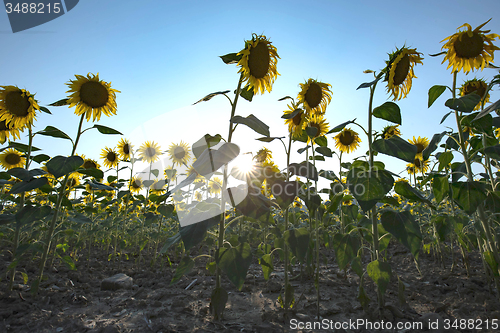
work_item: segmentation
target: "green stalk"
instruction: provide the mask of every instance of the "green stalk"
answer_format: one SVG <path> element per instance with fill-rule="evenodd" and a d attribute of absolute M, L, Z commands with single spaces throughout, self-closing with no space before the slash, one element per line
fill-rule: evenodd
<path fill-rule="evenodd" d="M 288 257 L 288 246 L 285 240 L 283 249 L 284 255 L 284 277 L 285 281 L 284 304 L 284 310 L 285 318 L 287 318 L 288 312 L 288 305 L 291 301 L 288 299 L 287 290 L 289 282 L 288 268 L 289 264 Z M 292 140 L 292 133 L 289 133 L 289 139 L 288 150 L 286 151 L 287 155 L 287 165 L 286 180 L 288 183 L 290 177 L 289 170 L 290 160 L 290 156 Z M 285 211 L 285 228 L 284 232 L 288 231 L 289 227 L 289 205 Z M 302 270 L 302 264 L 301 267 Z"/>

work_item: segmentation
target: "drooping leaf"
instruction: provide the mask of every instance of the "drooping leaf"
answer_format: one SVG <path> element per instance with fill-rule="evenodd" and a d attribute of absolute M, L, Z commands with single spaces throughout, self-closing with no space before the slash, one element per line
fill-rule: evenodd
<path fill-rule="evenodd" d="M 484 153 L 491 158 L 500 161 L 500 145 L 496 145 L 494 146 L 487 147 L 484 149 Z"/>
<path fill-rule="evenodd" d="M 430 207 L 434 209 L 435 209 L 435 206 L 420 192 L 416 189 L 414 188 L 408 183 L 404 181 L 399 181 L 395 183 L 394 188 L 395 192 L 413 202 L 421 202 L 426 203 Z"/>
<path fill-rule="evenodd" d="M 333 240 L 333 245 L 338 265 L 340 270 L 344 270 L 347 266 L 357 255 L 357 253 L 361 245 L 361 241 L 356 235 L 349 233 L 343 235 L 339 233 L 335 233 Z"/>
<path fill-rule="evenodd" d="M 400 125 L 402 124 L 401 114 L 399 106 L 393 102 L 386 102 L 380 106 L 373 109 L 373 116 L 377 118 L 383 119 Z"/>
<path fill-rule="evenodd" d="M 215 320 L 221 320 L 223 315 L 228 298 L 228 293 L 221 287 L 219 287 L 214 289 L 211 296 L 211 300 L 209 308 L 211 313 Z"/>
<path fill-rule="evenodd" d="M 446 90 L 447 87 L 445 86 L 439 85 L 435 85 L 429 89 L 428 94 L 428 107 L 431 107 L 435 100 L 440 97 L 442 93 Z"/>
<path fill-rule="evenodd" d="M 259 260 L 259 262 L 262 268 L 264 279 L 267 280 L 269 279 L 270 275 L 274 269 L 273 262 L 272 258 L 270 254 L 264 254 Z"/>
<path fill-rule="evenodd" d="M 194 260 L 192 259 L 187 255 L 185 255 L 181 260 L 178 265 L 173 277 L 170 283 L 170 285 L 172 285 L 178 282 L 184 275 L 189 273 L 192 269 L 194 266 Z"/>
<path fill-rule="evenodd" d="M 248 269 L 250 267 L 252 260 L 252 255 L 250 245 L 247 243 L 241 243 L 239 246 L 228 249 L 226 248 L 219 248 L 219 264 L 221 268 L 227 275 L 230 281 L 235 285 L 238 290 L 241 290 L 242 286 L 243 286 Z"/>
<path fill-rule="evenodd" d="M 300 163 L 293 163 L 289 165 L 289 172 L 293 175 L 302 176 L 314 181 L 318 181 L 318 173 L 314 165 L 307 161 L 304 161 Z"/>
<path fill-rule="evenodd" d="M 370 87 L 379 81 L 382 77 L 381 75 L 380 77 L 379 77 L 372 81 L 371 82 L 363 83 L 359 86 L 358 87 L 356 90 L 363 88 L 368 88 Z"/>
<path fill-rule="evenodd" d="M 443 175 L 434 175 L 432 181 L 432 190 L 437 203 L 440 204 L 443 199 L 449 195 L 449 186 L 448 177 Z"/>
<path fill-rule="evenodd" d="M 284 210 L 293 202 L 295 198 L 298 194 L 300 189 L 300 183 L 296 181 L 287 181 L 289 182 L 279 180 L 274 182 L 271 186 L 271 192 L 276 199 L 277 203 L 278 203 L 282 210 Z"/>
<path fill-rule="evenodd" d="M 386 211 L 382 213 L 380 218 L 384 229 L 390 233 L 413 254 L 416 259 L 418 256 L 422 239 L 422 235 L 418 224 L 412 216 L 411 212 L 407 211 L 398 212 L 392 211 Z"/>
<path fill-rule="evenodd" d="M 331 157 L 334 155 L 330 149 L 331 148 L 320 146 L 315 148 L 315 151 L 324 156 Z"/>
<path fill-rule="evenodd" d="M 62 99 L 51 104 L 48 105 L 50 106 L 60 106 L 69 105 L 68 103 L 69 99 L 67 98 L 63 99 Z"/>
<path fill-rule="evenodd" d="M 15 214 L 16 221 L 18 225 L 23 225 L 34 222 L 34 221 L 42 219 L 50 214 L 52 210 L 51 206 L 46 206 L 36 207 L 29 205 L 25 205 L 20 211 Z"/>
<path fill-rule="evenodd" d="M 204 101 L 208 101 L 214 97 L 218 95 L 224 95 L 230 92 L 229 90 L 225 90 L 227 91 L 222 91 L 211 93 L 207 95 L 201 99 L 194 103 L 192 104 L 194 105 Z"/>
<path fill-rule="evenodd" d="M 482 110 L 475 118 L 475 120 L 476 120 L 496 110 L 500 109 L 500 100 L 495 101 L 497 102 L 491 104 L 487 107 Z"/>
<path fill-rule="evenodd" d="M 309 231 L 305 228 L 299 228 L 295 229 L 288 230 L 284 232 L 284 240 L 288 245 L 291 252 L 298 258 L 301 263 L 306 263 L 306 256 L 309 245 L 309 241 L 310 237 Z"/>
<path fill-rule="evenodd" d="M 100 125 L 95 124 L 93 127 L 94 128 L 96 128 L 99 132 L 103 134 L 114 135 L 118 134 L 119 135 L 123 135 L 122 133 L 112 128 Z"/>
<path fill-rule="evenodd" d="M 415 156 L 417 152 L 417 147 L 413 145 L 407 141 L 403 139 L 398 136 L 394 135 L 388 139 L 379 139 L 373 142 L 372 146 L 374 150 L 384 154 L 392 156 L 407 162 L 413 163 L 415 160 Z"/>
<path fill-rule="evenodd" d="M 72 140 L 67 134 L 55 127 L 51 126 L 47 126 L 45 129 L 35 133 L 36 134 L 44 135 L 45 136 L 49 136 L 53 137 L 66 139 L 72 141 Z"/>
<path fill-rule="evenodd" d="M 42 186 L 48 183 L 48 179 L 45 177 L 42 177 L 38 178 L 33 178 L 28 181 L 23 181 L 19 183 L 14 184 L 9 192 L 9 194 L 17 194 L 33 190 Z"/>
<path fill-rule="evenodd" d="M 41 106 L 40 105 L 40 110 L 45 113 L 50 114 L 51 114 L 50 110 L 48 108 Z"/>
<path fill-rule="evenodd" d="M 336 126 L 330 130 L 327 134 L 330 134 L 342 131 L 345 127 L 346 126 L 352 123 L 354 123 L 357 118 L 354 118 L 353 120 L 345 122 Z"/>
<path fill-rule="evenodd" d="M 77 169 L 76 171 L 81 174 L 87 175 L 95 178 L 96 179 L 103 179 L 104 177 L 104 173 L 102 170 L 94 168 L 90 168 L 86 169 Z"/>
<path fill-rule="evenodd" d="M 441 140 L 443 136 L 445 136 L 447 132 L 445 130 L 444 132 L 436 134 L 434 134 L 430 142 L 427 147 L 423 150 L 422 154 L 423 156 L 423 160 L 425 160 L 429 159 L 430 156 L 432 152 L 433 152 L 437 149 L 438 145 Z"/>
<path fill-rule="evenodd" d="M 72 258 L 68 255 L 64 256 L 61 257 L 61 258 L 63 262 L 66 266 L 67 267 L 71 270 L 76 270 L 76 265 Z"/>
<path fill-rule="evenodd" d="M 221 214 L 213 216 L 211 216 L 205 212 L 192 212 L 185 219 L 181 219 L 181 222 L 186 226 L 180 227 L 180 232 L 186 251 L 200 243 L 204 239 L 206 235 L 206 231 L 211 227 L 218 224 L 221 220 Z M 189 223 L 193 221 L 197 221 L 193 223 Z"/>
<path fill-rule="evenodd" d="M 328 144 L 328 141 L 326 136 L 322 136 L 315 138 L 314 141 L 318 146 L 321 146 L 318 148 L 327 148 Z"/>
<path fill-rule="evenodd" d="M 352 168 L 347 175 L 347 182 L 350 192 L 358 201 L 363 210 L 366 211 L 371 208 L 376 204 L 377 200 L 381 200 L 392 188 L 394 180 L 390 173 L 385 170 L 375 169 L 375 168 L 369 171 L 361 168 Z"/>
<path fill-rule="evenodd" d="M 254 88 L 248 85 L 246 86 L 240 90 L 240 96 L 247 100 L 247 101 L 251 102 L 253 98 L 254 94 Z"/>
<path fill-rule="evenodd" d="M 179 242 L 182 238 L 180 233 L 178 233 L 173 236 L 167 239 L 167 240 L 164 245 L 161 249 L 159 253 L 163 254 L 173 245 Z"/>
<path fill-rule="evenodd" d="M 381 293 L 384 294 L 390 282 L 391 272 L 391 267 L 389 263 L 376 260 L 371 262 L 367 266 L 367 272 L 370 277 L 376 284 Z"/>
<path fill-rule="evenodd" d="M 32 159 L 36 162 L 40 164 L 50 159 L 50 156 L 49 156 L 45 154 L 38 154 L 40 155 L 33 156 Z"/>
<path fill-rule="evenodd" d="M 49 172 L 49 173 L 53 174 L 57 179 L 72 172 L 78 169 L 85 161 L 79 156 L 71 156 L 69 157 L 61 156 L 54 157 L 46 163 L 46 166 Z"/>
<path fill-rule="evenodd" d="M 216 145 L 220 142 L 222 138 L 220 134 L 213 136 L 209 135 L 211 134 L 207 134 L 202 137 L 202 138 L 192 145 L 192 151 L 195 157 L 197 158 L 208 148 L 210 148 Z M 169 176 L 170 179 L 173 176 Z"/>
<path fill-rule="evenodd" d="M 9 142 L 9 146 L 4 148 L 13 148 L 21 152 L 27 153 L 29 149 L 29 146 L 21 143 L 15 142 Z M 32 146 L 31 148 L 31 152 L 33 152 L 41 150 L 42 149 Z"/>
<path fill-rule="evenodd" d="M 476 105 L 480 102 L 481 98 L 478 94 L 474 93 L 473 93 L 457 98 L 453 98 L 449 99 L 445 102 L 445 106 L 449 107 L 451 109 L 462 112 L 468 113 L 472 112 Z"/>
<path fill-rule="evenodd" d="M 225 143 L 218 149 L 205 149 L 201 155 L 199 156 L 197 160 L 193 162 L 193 168 L 201 175 L 206 176 L 210 175 L 216 171 L 224 165 L 228 163 L 238 156 L 240 151 L 239 147 L 233 143 Z"/>
<path fill-rule="evenodd" d="M 234 53 L 231 53 L 221 56 L 220 57 L 225 64 L 237 64 L 242 57 L 242 54 Z"/>
<path fill-rule="evenodd" d="M 447 151 L 443 153 L 441 153 L 438 157 L 439 164 L 438 169 L 438 171 L 441 171 L 450 164 L 454 157 L 452 152 L 451 151 Z"/>
<path fill-rule="evenodd" d="M 450 111 L 444 115 L 441 120 L 440 123 L 441 125 L 447 118 L 447 117 L 453 113 L 453 111 Z"/>

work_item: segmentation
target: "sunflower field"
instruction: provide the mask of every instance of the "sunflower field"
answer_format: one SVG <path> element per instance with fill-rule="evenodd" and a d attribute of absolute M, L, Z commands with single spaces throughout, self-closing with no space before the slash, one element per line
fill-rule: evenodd
<path fill-rule="evenodd" d="M 280 112 L 288 137 L 272 137 L 264 119 L 238 113 L 237 106 L 270 93 L 278 74 L 279 51 L 266 36 L 253 34 L 240 51 L 220 56 L 224 64 L 238 67 L 236 89 L 210 93 L 194 103 L 208 103 L 215 98 L 228 99 L 228 133 L 208 133 L 195 142 L 174 142 L 167 148 L 154 141 L 130 142 L 119 130 L 98 124 L 102 116 L 119 118 L 116 94 L 121 93 L 97 74 L 77 75 L 67 83 L 67 97 L 42 107 L 30 91 L 9 85 L 0 87 L 0 184 L 1 188 L 0 247 L 5 265 L 0 269 L 2 305 L 18 304 L 0 312 L 5 320 L 26 309 L 43 317 L 43 305 L 64 294 L 73 307 L 86 307 L 99 297 L 84 296 L 86 288 L 79 286 L 76 272 L 89 272 L 94 278 L 106 277 L 101 273 L 156 274 L 168 296 L 144 297 L 144 309 L 155 304 L 163 308 L 168 300 L 203 285 L 206 292 L 195 294 L 192 307 L 171 302 L 168 309 L 148 317 L 142 314 L 133 328 L 142 331 L 195 330 L 185 322 L 173 327 L 159 321 L 173 308 L 180 307 L 198 321 L 200 331 L 247 329 L 226 320 L 237 305 L 230 299 L 254 291 L 257 281 L 264 287 L 250 304 L 261 304 L 260 321 L 268 323 L 253 330 L 279 330 L 291 323 L 363 318 L 394 323 L 387 331 L 396 331 L 396 322 L 410 322 L 418 317 L 411 305 L 421 297 L 412 281 L 430 280 L 447 293 L 460 293 L 459 288 L 443 289 L 457 276 L 480 285 L 489 305 L 483 315 L 454 316 L 449 303 L 433 306 L 443 326 L 456 331 L 498 330 L 500 315 L 500 101 L 490 100 L 490 93 L 500 86 L 500 73 L 493 63 L 499 36 L 485 29 L 488 21 L 475 28 L 466 23 L 442 41 L 442 52 L 426 58 L 417 49 L 402 46 L 389 54 L 383 69 L 364 71 L 371 78 L 357 88 L 366 95 L 367 119 L 346 119 L 331 127 L 324 114 L 332 100 L 331 84 L 311 78 L 298 85 L 298 90 L 278 99 L 284 103 Z M 411 97 L 412 82 L 424 61 L 441 61 L 451 72 L 448 85 L 435 85 L 428 88 L 428 107 L 447 109 L 440 122 L 451 116 L 457 125 L 429 137 L 404 138 L 399 128 L 403 119 L 397 101 Z M 72 136 L 53 126 L 35 131 L 35 121 L 59 107 L 74 108 L 79 130 Z M 93 156 L 78 154 L 78 145 L 90 131 L 118 137 L 116 147 L 104 147 Z M 239 125 L 252 129 L 264 148 L 244 156 L 232 138 Z M 49 157 L 37 143 L 39 135 L 71 142 L 73 150 Z M 330 307 L 332 285 L 348 284 L 355 303 L 336 310 Z M 122 302 L 114 308 L 119 315 L 142 294 L 147 284 L 131 286 Z M 404 175 L 390 170 L 377 158 L 384 155 L 407 163 Z M 376 88 L 383 84 L 391 99 L 380 105 L 373 105 Z M 269 143 L 280 142 L 288 159 L 275 162 Z M 374 117 L 391 123 L 381 129 L 373 128 Z M 90 331 L 97 328 L 80 324 L 66 331 Z M 27 328 L 14 321 L 5 328 L 21 332 Z M 471 76 L 460 86 L 456 85 L 458 72 Z M 362 141 L 368 142 L 368 151 L 361 154 L 358 150 Z M 429 265 L 439 268 L 440 275 L 426 273 Z M 166 158 L 170 165 L 157 169 L 159 158 Z M 258 302 L 259 297 L 269 301 L 271 308 Z M 295 150 L 302 159 L 292 161 Z M 148 165 L 145 171 L 138 167 L 138 162 Z M 337 160 L 339 169 L 328 168 Z M 484 78 L 472 77 L 481 70 Z M 245 162 L 232 163 L 239 157 Z"/>

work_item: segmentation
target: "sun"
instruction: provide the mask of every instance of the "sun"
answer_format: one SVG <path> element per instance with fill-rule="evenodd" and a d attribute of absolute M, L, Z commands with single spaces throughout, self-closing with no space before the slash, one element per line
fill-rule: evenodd
<path fill-rule="evenodd" d="M 251 155 L 251 154 L 246 153 L 248 154 L 243 154 L 237 157 L 234 162 L 233 168 L 231 172 L 233 174 L 239 179 L 243 179 L 248 176 L 249 176 L 254 173 L 256 169 L 255 166 L 255 162 Z"/>

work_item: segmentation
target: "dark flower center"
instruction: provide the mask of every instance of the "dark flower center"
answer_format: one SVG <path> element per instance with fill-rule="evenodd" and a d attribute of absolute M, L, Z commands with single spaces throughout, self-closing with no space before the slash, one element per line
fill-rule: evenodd
<path fill-rule="evenodd" d="M 8 130 L 10 129 L 7 125 L 5 120 L 1 120 L 3 121 L 0 121 L 0 131 Z"/>
<path fill-rule="evenodd" d="M 314 82 L 309 85 L 309 86 L 307 91 L 305 95 L 305 100 L 308 104 L 310 108 L 314 108 L 318 106 L 321 102 L 323 95 L 322 89 L 321 89 L 320 85 Z"/>
<path fill-rule="evenodd" d="M 175 147 L 174 151 L 174 155 L 178 160 L 182 160 L 186 156 L 186 152 L 183 147 L 177 146 L 179 147 Z"/>
<path fill-rule="evenodd" d="M 462 32 L 459 36 L 455 41 L 453 45 L 455 50 L 456 55 L 460 58 L 470 59 L 478 56 L 482 54 L 483 48 L 483 37 L 478 33 L 473 32 L 470 38 L 467 32 Z"/>
<path fill-rule="evenodd" d="M 123 152 L 125 155 L 129 155 L 130 151 L 130 145 L 128 144 L 124 144 L 123 147 Z"/>
<path fill-rule="evenodd" d="M 424 145 L 420 143 L 416 143 L 415 145 L 417 148 L 417 154 L 422 153 L 425 148 L 425 146 Z"/>
<path fill-rule="evenodd" d="M 485 93 L 487 88 L 486 84 L 480 81 L 474 81 L 468 83 L 464 86 L 463 91 L 464 95 L 467 95 L 471 93 L 475 93 L 482 97 L 483 97 Z"/>
<path fill-rule="evenodd" d="M 86 169 L 97 168 L 97 167 L 96 163 L 91 160 L 86 160 L 83 165 L 83 168 Z"/>
<path fill-rule="evenodd" d="M 293 124 L 296 126 L 300 125 L 300 124 L 302 120 L 303 113 L 302 111 L 300 112 L 292 118 Z"/>
<path fill-rule="evenodd" d="M 10 153 L 5 156 L 5 160 L 7 164 L 12 165 L 16 165 L 21 162 L 21 157 L 18 155 L 14 153 Z"/>
<path fill-rule="evenodd" d="M 349 131 L 345 131 L 340 135 L 339 140 L 342 144 L 346 146 L 350 146 L 354 141 L 355 140 L 355 136 Z"/>
<path fill-rule="evenodd" d="M 145 156 L 149 157 L 150 158 L 154 157 L 156 154 L 156 149 L 152 147 L 147 147 L 149 148 L 146 148 L 145 152 Z"/>
<path fill-rule="evenodd" d="M 28 115 L 28 111 L 31 104 L 29 100 L 29 97 L 25 95 L 23 97 L 23 92 L 20 90 L 14 91 L 8 93 L 5 99 L 5 105 L 7 109 L 12 114 L 19 117 L 24 117 Z"/>
<path fill-rule="evenodd" d="M 113 163 L 114 162 L 117 160 L 117 155 L 112 151 L 111 151 L 107 153 L 106 157 L 108 161 Z"/>
<path fill-rule="evenodd" d="M 80 98 L 82 102 L 93 108 L 97 108 L 106 106 L 108 102 L 109 94 L 107 88 L 99 82 L 93 81 L 89 81 L 82 84 L 80 90 Z"/>
<path fill-rule="evenodd" d="M 403 83 L 407 77 L 409 71 L 410 65 L 410 59 L 408 55 L 409 54 L 405 54 L 396 65 L 393 83 L 395 86 L 399 85 Z"/>
<path fill-rule="evenodd" d="M 270 54 L 268 46 L 265 42 L 259 42 L 255 47 L 250 48 L 250 53 L 248 57 L 248 66 L 250 71 L 250 75 L 251 75 L 258 79 L 264 78 L 267 74 L 269 70 L 270 64 Z"/>
<path fill-rule="evenodd" d="M 420 169 L 422 167 L 422 163 L 420 159 L 416 158 L 418 159 L 415 159 L 414 164 L 416 168 Z"/>

